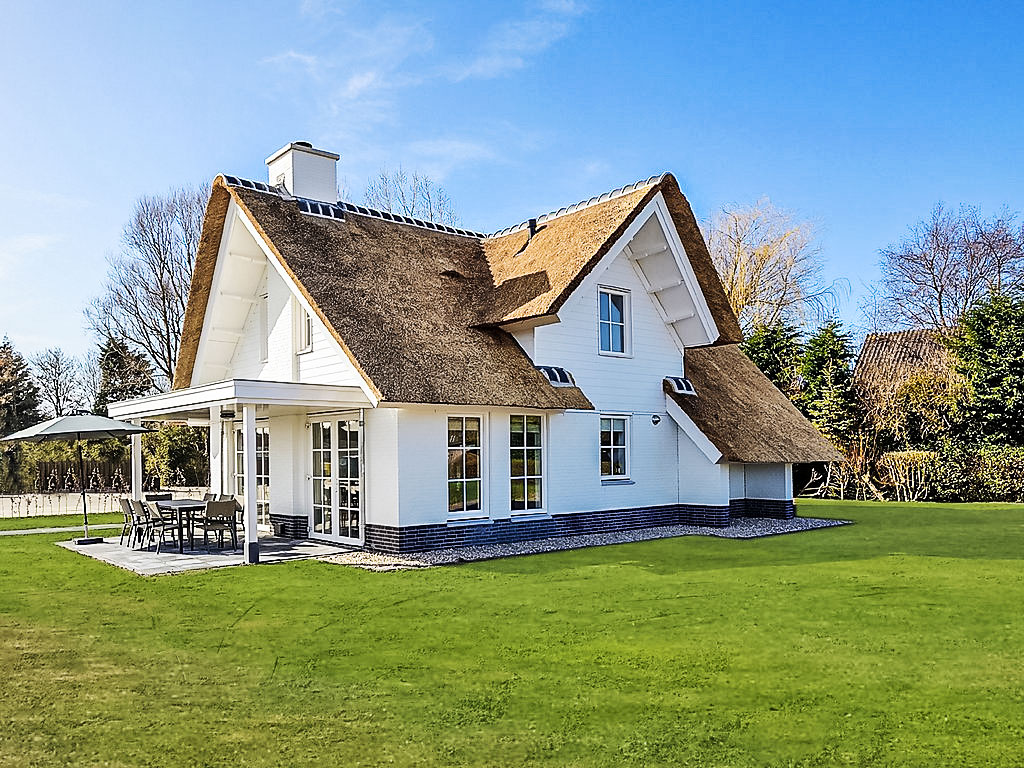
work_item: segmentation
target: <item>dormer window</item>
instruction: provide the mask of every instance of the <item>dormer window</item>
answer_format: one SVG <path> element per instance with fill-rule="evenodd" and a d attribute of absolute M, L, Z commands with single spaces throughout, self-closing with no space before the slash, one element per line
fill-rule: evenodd
<path fill-rule="evenodd" d="M 629 292 L 621 290 L 601 287 L 599 291 L 599 322 L 600 344 L 599 349 L 601 354 L 625 356 L 630 355 L 629 300 Z"/>

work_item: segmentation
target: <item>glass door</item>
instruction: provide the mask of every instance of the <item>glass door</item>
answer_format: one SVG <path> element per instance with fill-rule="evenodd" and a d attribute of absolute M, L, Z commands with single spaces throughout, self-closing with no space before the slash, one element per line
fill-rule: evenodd
<path fill-rule="evenodd" d="M 361 512 L 362 469 L 361 464 L 361 429 L 359 418 L 355 417 L 310 423 L 311 436 L 311 534 L 315 537 L 351 543 L 360 542 L 362 537 Z"/>
<path fill-rule="evenodd" d="M 270 462 L 269 427 L 257 425 L 255 429 L 256 489 L 257 525 L 264 528 L 270 528 Z M 244 471 L 245 463 L 243 430 L 239 427 L 235 428 L 235 492 L 237 497 L 244 498 Z"/>

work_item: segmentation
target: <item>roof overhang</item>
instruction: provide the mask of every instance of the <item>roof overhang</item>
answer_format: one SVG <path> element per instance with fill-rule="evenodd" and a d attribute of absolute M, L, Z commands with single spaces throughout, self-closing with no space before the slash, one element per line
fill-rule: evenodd
<path fill-rule="evenodd" d="M 331 411 L 374 407 L 360 387 L 238 379 L 232 379 L 109 404 L 108 413 L 111 417 L 124 420 L 171 421 L 194 421 L 209 417 L 210 409 L 228 406 L 256 405 L 270 415 L 304 412 Z"/>
<path fill-rule="evenodd" d="M 665 401 L 666 411 L 676 424 L 692 441 L 711 463 L 718 463 L 723 457 L 722 451 L 709 440 L 694 422 L 670 396 L 666 395 Z"/>

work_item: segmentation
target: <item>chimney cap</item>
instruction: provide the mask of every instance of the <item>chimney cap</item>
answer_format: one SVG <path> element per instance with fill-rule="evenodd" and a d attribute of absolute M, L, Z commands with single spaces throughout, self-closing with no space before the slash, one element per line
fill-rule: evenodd
<path fill-rule="evenodd" d="M 287 144 L 275 152 L 265 160 L 268 165 L 289 151 L 298 151 L 330 159 L 336 161 L 340 159 L 340 155 L 329 151 L 315 148 L 309 141 L 295 141 Z"/>

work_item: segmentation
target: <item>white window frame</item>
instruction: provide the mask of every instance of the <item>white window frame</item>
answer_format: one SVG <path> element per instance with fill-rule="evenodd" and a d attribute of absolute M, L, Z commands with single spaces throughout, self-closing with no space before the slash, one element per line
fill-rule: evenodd
<path fill-rule="evenodd" d="M 487 489 L 487 457 L 486 453 L 487 437 L 487 421 L 483 413 L 448 413 L 444 421 L 445 459 L 446 478 L 444 502 L 448 520 L 452 521 L 465 520 L 479 520 L 488 518 L 486 497 Z M 449 465 L 448 458 L 450 450 L 472 450 L 476 449 L 480 451 L 479 468 L 479 478 L 471 478 L 480 482 L 480 488 L 479 509 L 470 510 L 452 511 L 450 505 L 450 484 L 460 482 L 465 483 L 467 478 L 452 478 L 448 476 Z M 460 447 L 455 447 L 448 445 L 448 419 L 461 419 L 465 433 L 465 422 L 466 418 L 474 418 L 479 420 L 479 449 L 474 447 L 467 449 L 464 444 Z M 463 487 L 463 507 L 465 507 L 466 493 Z M 463 459 L 463 475 L 465 475 L 465 459 Z"/>
<path fill-rule="evenodd" d="M 256 424 L 256 441 L 253 448 L 257 455 L 256 486 L 256 494 L 258 526 L 265 529 L 270 528 L 270 450 L 269 441 L 270 437 L 269 424 Z M 236 497 L 245 497 L 244 474 L 245 464 L 243 428 L 237 423 L 233 429 L 234 451 L 233 485 Z M 264 460 L 265 473 L 260 471 L 260 457 Z M 263 448 L 258 447 L 262 435 Z"/>
<path fill-rule="evenodd" d="M 260 363 L 266 363 L 269 359 L 269 293 L 263 293 L 259 295 L 258 308 L 258 325 L 259 343 Z"/>
<path fill-rule="evenodd" d="M 610 481 L 629 480 L 631 475 L 631 416 L 627 414 L 617 414 L 601 413 L 599 419 L 598 441 L 599 449 L 598 453 L 599 467 L 602 481 Z M 624 447 L 624 456 L 625 474 L 617 475 L 613 474 L 605 475 L 600 467 L 601 457 L 601 452 L 605 447 L 614 449 L 621 446 L 604 446 L 601 442 L 601 420 L 610 419 L 624 422 Z"/>
<path fill-rule="evenodd" d="M 547 459 L 547 418 L 542 414 L 514 413 L 509 415 L 509 505 L 511 516 L 525 515 L 546 514 L 548 494 L 546 477 Z M 519 447 L 511 445 L 511 420 L 516 417 L 535 417 L 540 419 L 540 446 L 535 447 Z M 512 497 L 511 486 L 513 481 L 520 480 L 527 481 L 533 479 L 540 480 L 540 506 L 535 508 L 525 507 L 521 509 L 512 508 Z M 526 450 L 540 450 L 540 475 L 534 475 L 526 474 L 526 461 L 525 454 Z M 512 454 L 516 451 L 522 451 L 524 455 L 524 474 L 520 476 L 512 475 L 511 466 Z M 529 503 L 525 501 L 525 487 L 524 490 L 524 503 Z"/>
<path fill-rule="evenodd" d="M 293 299 L 293 321 L 295 332 L 295 337 L 294 342 L 296 355 L 304 354 L 313 351 L 313 336 L 312 317 L 301 305 L 297 300 Z"/>
<path fill-rule="evenodd" d="M 598 351 L 600 355 L 614 357 L 632 357 L 631 318 L 631 295 L 629 290 L 615 287 L 600 285 L 598 289 L 597 316 L 598 322 Z M 601 315 L 601 298 L 602 294 L 622 297 L 623 302 L 623 351 L 619 352 L 601 349 L 601 328 L 603 324 L 616 325 L 610 321 L 602 320 Z"/>

